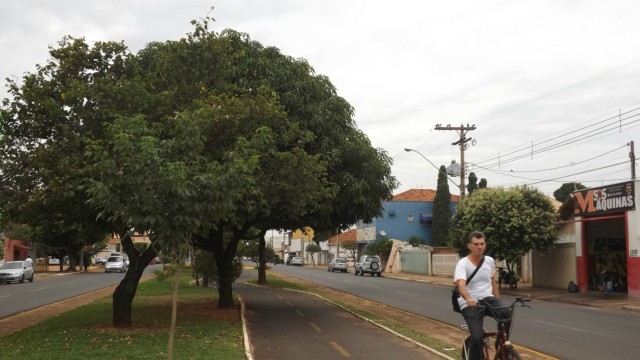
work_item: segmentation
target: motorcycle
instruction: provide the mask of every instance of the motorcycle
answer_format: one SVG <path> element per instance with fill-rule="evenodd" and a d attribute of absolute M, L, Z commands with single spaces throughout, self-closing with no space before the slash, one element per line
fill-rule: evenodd
<path fill-rule="evenodd" d="M 498 280 L 499 288 L 502 289 L 502 285 L 509 286 L 510 289 L 517 289 L 518 281 L 519 280 L 514 271 L 508 266 L 506 267 L 508 268 L 498 267 L 499 273 L 499 278 Z"/>

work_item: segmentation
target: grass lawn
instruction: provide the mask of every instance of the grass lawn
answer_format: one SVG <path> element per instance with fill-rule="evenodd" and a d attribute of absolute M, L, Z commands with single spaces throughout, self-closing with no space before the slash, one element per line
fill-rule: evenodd
<path fill-rule="evenodd" d="M 1 338 L 0 345 L 0 358 L 11 359 L 129 359 L 133 360 L 166 358 L 171 314 L 171 283 L 152 279 L 140 284 L 133 303 L 132 317 L 133 327 L 129 329 L 116 329 L 111 326 L 112 314 L 111 296 L 100 299 L 92 303 L 43 321 L 32 327 Z M 245 359 L 241 319 L 237 308 L 221 310 L 217 309 L 217 291 L 212 288 L 199 288 L 187 286 L 192 276 L 188 273 L 182 277 L 179 293 L 177 323 L 174 348 L 174 359 Z"/>

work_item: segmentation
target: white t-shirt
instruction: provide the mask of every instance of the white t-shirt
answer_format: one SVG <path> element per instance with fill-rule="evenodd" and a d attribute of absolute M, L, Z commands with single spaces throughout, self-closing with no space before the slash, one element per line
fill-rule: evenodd
<path fill-rule="evenodd" d="M 495 274 L 495 262 L 493 258 L 489 256 L 485 256 L 485 260 L 481 267 L 470 282 L 466 284 L 467 290 L 472 298 L 478 300 L 493 296 L 492 289 L 492 280 Z M 454 283 L 461 279 L 466 281 L 467 278 L 475 271 L 476 267 L 467 257 L 463 257 L 456 265 L 454 277 Z M 461 309 L 464 309 L 467 305 L 466 300 L 461 296 L 458 301 Z"/>

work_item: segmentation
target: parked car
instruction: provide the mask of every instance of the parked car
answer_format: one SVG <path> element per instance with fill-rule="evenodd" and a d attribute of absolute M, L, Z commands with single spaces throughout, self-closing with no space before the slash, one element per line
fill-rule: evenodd
<path fill-rule="evenodd" d="M 292 258 L 291 259 L 290 264 L 294 266 L 303 266 L 303 259 L 299 257 L 294 257 Z"/>
<path fill-rule="evenodd" d="M 57 258 L 53 257 L 49 257 L 48 262 L 49 265 L 60 265 L 60 260 Z"/>
<path fill-rule="evenodd" d="M 366 273 L 368 273 L 372 276 L 376 276 L 381 277 L 382 269 L 380 257 L 376 255 L 362 255 L 358 261 L 355 266 L 355 275 L 359 275 L 362 276 Z"/>
<path fill-rule="evenodd" d="M 34 271 L 32 266 L 30 262 L 26 261 L 10 261 L 4 263 L 0 268 L 0 282 L 18 282 L 22 283 L 26 280 L 33 283 L 34 277 Z"/>
<path fill-rule="evenodd" d="M 96 256 L 94 261 L 96 265 L 105 265 L 107 261 L 107 258 L 103 256 Z"/>
<path fill-rule="evenodd" d="M 348 269 L 348 266 L 347 259 L 343 258 L 333 258 L 328 265 L 328 271 L 333 272 L 337 270 L 346 273 Z"/>
<path fill-rule="evenodd" d="M 116 272 L 120 272 L 122 273 L 127 271 L 128 266 L 126 261 L 124 257 L 122 256 L 110 256 L 107 260 L 107 261 L 105 265 L 105 273 Z"/>

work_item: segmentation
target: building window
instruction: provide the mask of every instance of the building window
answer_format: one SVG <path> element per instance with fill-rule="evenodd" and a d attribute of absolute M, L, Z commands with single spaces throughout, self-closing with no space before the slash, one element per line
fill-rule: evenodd
<path fill-rule="evenodd" d="M 408 220 L 409 222 L 413 222 L 414 220 L 414 216 L 412 215 L 408 215 Z"/>

